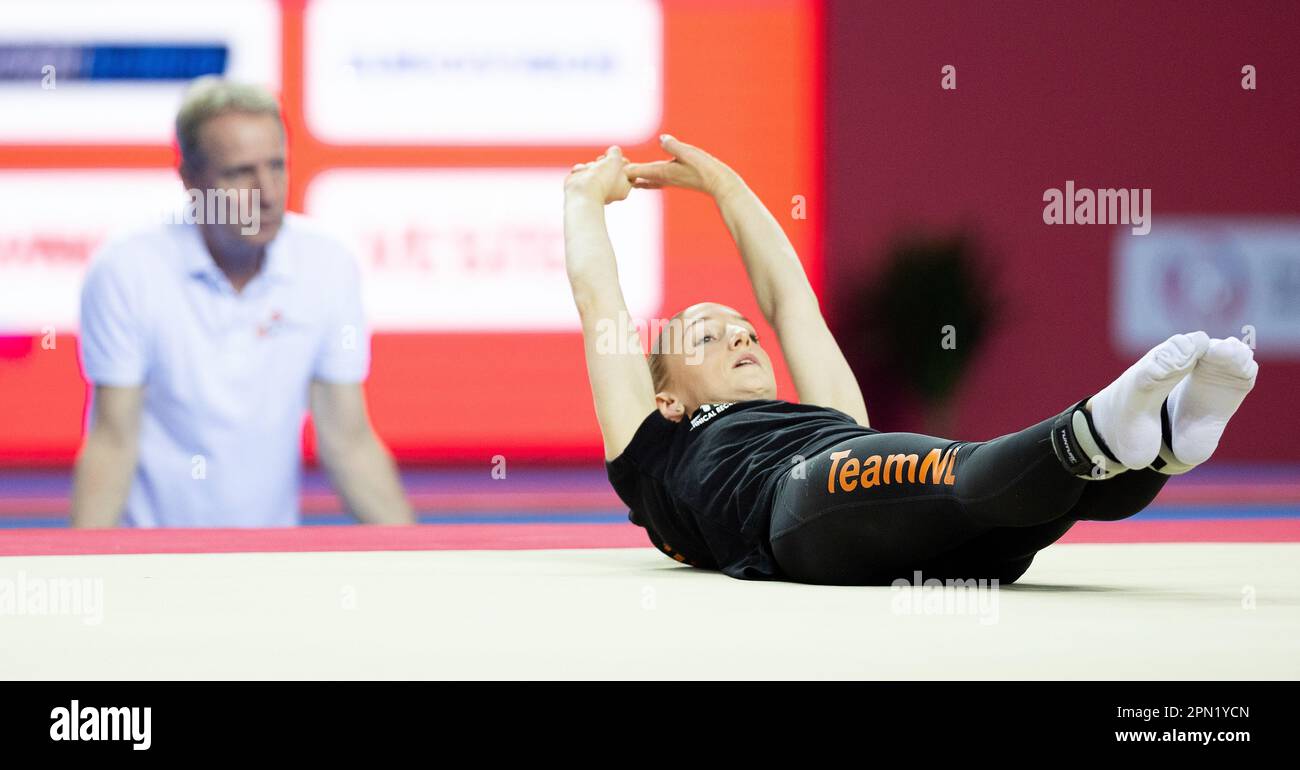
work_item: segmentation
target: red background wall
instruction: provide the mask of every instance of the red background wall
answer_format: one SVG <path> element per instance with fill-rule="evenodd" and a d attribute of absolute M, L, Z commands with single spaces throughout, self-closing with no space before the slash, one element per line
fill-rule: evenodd
<path fill-rule="evenodd" d="M 1048 415 L 1111 380 L 1132 358 L 1113 349 L 1109 332 L 1111 226 L 1044 226 L 1041 193 L 1072 178 L 1081 186 L 1151 187 L 1155 215 L 1299 215 L 1300 66 L 1294 53 L 1300 12 L 1291 1 L 1217 6 L 1168 2 L 1076 4 L 828 1 L 822 11 L 815 0 L 671 0 L 665 3 L 665 128 L 733 162 L 778 214 L 794 194 L 810 193 L 807 221 L 780 217 L 816 278 L 825 242 L 824 306 L 841 336 L 858 332 L 843 325 L 857 289 L 872 279 L 890 237 L 913 228 L 971 230 L 996 264 L 1006 315 L 960 390 L 951 436 L 986 439 Z M 514 449 L 536 457 L 599 458 L 599 445 L 575 335 L 529 335 L 521 357 L 482 335 L 442 335 L 435 345 L 408 335 L 379 335 L 370 401 L 381 432 L 403 459 L 472 459 Z M 72 348 L 43 355 L 25 338 L 0 351 L 0 391 L 6 394 L 0 463 L 67 463 L 77 447 L 84 393 Z M 710 205 L 688 193 L 669 192 L 665 201 L 667 275 L 665 315 L 706 295 L 757 316 L 727 236 Z M 552 164 L 594 154 L 598 148 L 508 148 L 338 148 L 315 142 L 296 108 L 289 108 L 297 204 L 312 173 L 331 165 Z M 1292 394 L 1300 391 L 1300 362 L 1261 358 L 1261 381 L 1226 436 L 1218 457 L 1300 460 L 1300 449 L 1279 426 L 1296 424 Z M 0 167 L 169 167 L 171 147 L 0 148 Z M 925 428 L 918 404 L 887 398 L 884 387 L 862 378 L 874 424 L 885 429 Z M 291 103 L 301 94 L 301 0 L 285 0 L 284 89 Z M 1258 67 L 1259 90 L 1242 91 L 1240 69 L 1244 63 Z M 957 66 L 957 91 L 940 90 L 940 66 Z M 429 425 L 443 431 L 440 443 L 429 443 Z"/>
<path fill-rule="evenodd" d="M 1300 66 L 1297 59 L 1300 6 L 1292 2 L 1200 3 L 869 2 L 832 0 L 827 7 L 826 220 L 827 299 L 841 320 L 856 290 L 872 278 L 891 236 L 909 228 L 966 229 L 978 234 L 981 251 L 995 263 L 1007 314 L 959 391 L 953 438 L 986 439 L 1050 415 L 1109 382 L 1133 360 L 1112 348 L 1109 330 L 1112 226 L 1047 226 L 1042 221 L 1042 193 L 1073 178 L 1080 187 L 1151 187 L 1154 222 L 1164 215 L 1300 216 Z M 1300 381 L 1300 362 L 1260 358 L 1259 384 L 1236 417 L 1215 458 L 1300 459 L 1300 443 L 1292 440 Z M 874 425 L 888 431 L 924 426 L 915 403 L 872 399 L 873 382 L 863 381 Z M 1245 63 L 1257 67 L 1258 90 L 1239 87 Z M 957 90 L 940 89 L 941 66 L 957 68 Z M 1240 330 L 1207 330 L 1220 337 Z M 853 334 L 840 320 L 837 333 Z"/>
<path fill-rule="evenodd" d="M 780 216 L 817 287 L 821 273 L 822 204 L 819 198 L 823 107 L 820 5 L 816 0 L 663 0 L 663 130 L 710 150 L 743 172 L 748 182 Z M 501 453 L 513 459 L 599 461 L 602 454 L 578 333 L 511 333 L 375 334 L 371 375 L 365 387 L 376 430 L 401 461 L 479 461 Z M 505 146 L 345 146 L 328 144 L 313 136 L 303 113 L 305 12 L 309 0 L 282 0 L 282 101 L 289 140 L 290 209 L 301 210 L 310 180 L 323 170 L 342 167 L 565 166 L 598 155 L 605 147 Z M 43 351 L 37 338 L 0 338 L 0 465 L 70 464 L 80 441 L 86 392 L 73 344 Z M 732 305 L 751 318 L 760 318 L 738 256 L 713 203 L 695 192 L 664 191 L 664 317 L 705 298 Z M 174 148 L 166 146 L 10 146 L 0 146 L 0 168 L 174 168 Z M 628 157 L 647 160 L 665 157 L 654 140 L 623 148 Z M 778 354 L 774 355 L 782 397 L 794 399 L 791 381 Z M 793 195 L 808 197 L 805 220 L 788 216 Z"/>

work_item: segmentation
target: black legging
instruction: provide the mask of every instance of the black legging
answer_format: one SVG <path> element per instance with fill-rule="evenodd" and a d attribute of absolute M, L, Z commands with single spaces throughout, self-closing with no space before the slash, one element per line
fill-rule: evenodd
<path fill-rule="evenodd" d="M 886 585 L 898 577 L 912 581 L 914 571 L 921 571 L 923 579 L 995 579 L 1010 584 L 1027 570 L 1036 552 L 1058 540 L 1077 520 L 1118 520 L 1136 514 L 1153 500 L 1169 476 L 1148 469 L 1129 471 L 1107 480 L 1090 481 L 1075 477 L 1063 468 L 1050 445 L 1050 418 L 1024 430 L 984 442 L 959 442 L 911 433 L 882 433 L 858 436 L 806 460 L 783 477 L 777 491 L 770 530 L 774 557 L 787 578 L 798 582 L 847 585 Z M 880 457 L 881 467 L 874 477 L 861 474 L 872 454 Z M 938 473 L 935 467 L 953 449 L 955 461 Z M 863 480 L 877 482 L 863 489 Z"/>

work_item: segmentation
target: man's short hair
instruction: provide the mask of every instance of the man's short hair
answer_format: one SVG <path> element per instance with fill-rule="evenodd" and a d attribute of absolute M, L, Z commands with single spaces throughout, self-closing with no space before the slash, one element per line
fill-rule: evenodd
<path fill-rule="evenodd" d="M 201 126 L 207 121 L 219 115 L 233 112 L 271 115 L 283 126 L 279 104 L 274 96 L 264 88 L 255 85 L 230 81 L 214 76 L 205 76 L 196 79 L 186 93 L 176 119 L 176 134 L 180 152 L 182 168 L 192 171 L 202 169 L 206 161 L 199 147 L 198 137 Z"/>

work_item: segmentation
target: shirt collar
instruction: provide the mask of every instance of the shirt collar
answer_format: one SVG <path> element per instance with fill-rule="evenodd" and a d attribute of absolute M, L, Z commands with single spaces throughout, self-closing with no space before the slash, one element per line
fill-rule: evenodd
<path fill-rule="evenodd" d="M 182 267 L 185 273 L 190 276 L 219 281 L 224 279 L 224 275 L 214 260 L 203 239 L 197 224 L 190 223 L 179 226 L 185 229 L 182 251 Z M 289 279 L 293 276 L 284 236 L 284 229 L 288 224 L 290 217 L 287 212 L 281 230 L 267 246 L 266 255 L 259 274 L 271 279 Z"/>

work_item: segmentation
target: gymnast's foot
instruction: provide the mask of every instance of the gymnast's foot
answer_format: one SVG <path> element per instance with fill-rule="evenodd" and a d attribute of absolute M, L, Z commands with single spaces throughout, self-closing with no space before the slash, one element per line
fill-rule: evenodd
<path fill-rule="evenodd" d="M 1108 386 L 1091 398 L 1086 404 L 1098 435 L 1120 464 L 1130 469 L 1145 468 L 1157 458 L 1162 442 L 1161 409 L 1170 392 L 1191 373 L 1210 345 L 1210 339 L 1204 332 L 1197 331 L 1189 334 L 1176 334 L 1152 349 Z"/>
<path fill-rule="evenodd" d="M 1249 346 L 1234 337 L 1222 340 L 1214 338 L 1189 375 L 1170 392 L 1167 404 L 1172 440 L 1170 449 L 1177 460 L 1187 466 L 1194 466 L 1207 460 L 1216 448 L 1227 423 L 1255 384 L 1258 365 Z"/>

